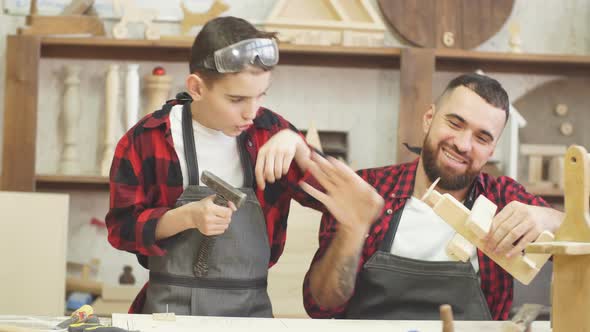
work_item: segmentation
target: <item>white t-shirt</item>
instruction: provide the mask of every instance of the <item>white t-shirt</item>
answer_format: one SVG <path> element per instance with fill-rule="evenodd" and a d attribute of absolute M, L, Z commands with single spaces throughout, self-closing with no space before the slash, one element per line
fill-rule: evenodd
<path fill-rule="evenodd" d="M 446 253 L 446 246 L 456 233 L 453 228 L 449 225 L 441 218 L 424 202 L 412 196 L 405 205 L 393 243 L 391 253 L 398 256 L 414 259 L 428 261 L 452 261 Z M 477 273 L 479 270 L 477 252 L 469 260 Z"/>
<path fill-rule="evenodd" d="M 206 170 L 211 172 L 233 186 L 238 187 L 243 187 L 244 176 L 236 137 L 231 137 L 226 135 L 222 132 L 205 127 L 193 119 L 193 125 L 199 172 L 199 180 L 201 175 L 202 171 Z M 183 187 L 188 186 L 188 176 L 182 129 L 182 105 L 175 105 L 171 110 L 170 114 L 171 132 L 175 150 L 179 159 L 183 180 Z"/>

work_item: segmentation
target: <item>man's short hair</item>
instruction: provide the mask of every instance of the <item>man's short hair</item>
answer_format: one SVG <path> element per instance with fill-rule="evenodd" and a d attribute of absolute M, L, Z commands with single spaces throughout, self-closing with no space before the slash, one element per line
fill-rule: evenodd
<path fill-rule="evenodd" d="M 506 121 L 508 120 L 510 107 L 508 94 L 507 93 L 498 81 L 488 76 L 475 73 L 471 73 L 467 74 L 464 74 L 457 77 L 450 81 L 441 96 L 441 98 L 459 86 L 463 86 L 471 90 L 486 101 L 489 104 L 495 107 L 503 110 L 506 114 Z"/>

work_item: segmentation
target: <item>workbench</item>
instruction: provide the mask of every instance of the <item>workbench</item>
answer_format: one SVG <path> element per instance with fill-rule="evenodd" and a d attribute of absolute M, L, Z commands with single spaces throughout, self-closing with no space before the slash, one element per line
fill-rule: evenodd
<path fill-rule="evenodd" d="M 211 332 L 226 331 L 278 332 L 285 331 L 318 331 L 327 332 L 366 331 L 377 332 L 381 331 L 392 332 L 407 332 L 411 331 L 424 332 L 439 332 L 443 329 L 440 321 L 397 321 L 375 320 L 337 320 L 266 318 L 234 318 L 216 317 L 176 316 L 176 321 L 153 320 L 151 315 L 124 314 L 112 314 L 112 321 L 113 326 L 145 332 L 161 331 L 170 332 L 194 332 L 195 330 Z M 495 321 L 455 321 L 455 332 L 502 332 L 502 322 Z M 532 332 L 551 332 L 550 324 L 547 320 L 532 323 Z"/>

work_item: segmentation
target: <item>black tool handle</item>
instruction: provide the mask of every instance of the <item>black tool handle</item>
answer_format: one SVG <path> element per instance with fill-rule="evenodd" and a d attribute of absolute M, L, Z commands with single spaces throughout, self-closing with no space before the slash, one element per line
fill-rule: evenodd
<path fill-rule="evenodd" d="M 204 236 L 201 242 L 193 267 L 193 272 L 195 276 L 200 277 L 205 277 L 208 273 L 208 262 L 209 256 L 215 242 L 216 236 Z M 214 202 L 216 205 L 228 207 L 228 201 L 222 196 L 216 195 Z"/>

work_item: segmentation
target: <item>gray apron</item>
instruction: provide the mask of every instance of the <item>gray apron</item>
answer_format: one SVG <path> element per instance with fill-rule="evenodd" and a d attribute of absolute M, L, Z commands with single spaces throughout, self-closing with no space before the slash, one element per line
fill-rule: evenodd
<path fill-rule="evenodd" d="M 204 237 L 197 229 L 189 229 L 163 241 L 162 245 L 168 252 L 163 256 L 152 256 L 148 257 L 149 280 L 143 313 L 172 312 L 178 315 L 253 317 L 272 317 L 272 309 L 267 290 L 267 279 L 270 251 L 264 214 L 253 190 L 253 174 L 250 158 L 244 148 L 243 135 L 238 138 L 238 145 L 244 173 L 244 188 L 239 189 L 247 194 L 247 199 L 233 215 L 230 225 L 222 235 L 216 236 L 215 242 L 209 254 L 209 271 L 205 277 L 195 277 L 193 268 L 199 247 Z M 200 200 L 215 193 L 209 187 L 199 186 L 198 169 L 190 108 L 190 102 L 183 106 L 183 138 L 189 178 L 189 185 L 175 204 L 178 206 Z"/>
<path fill-rule="evenodd" d="M 403 209 L 399 209 L 393 217 L 388 231 L 380 247 L 375 253 L 364 265 L 358 277 L 354 294 L 349 303 L 345 318 L 354 319 L 428 320 L 439 320 L 439 306 L 443 304 L 451 304 L 455 320 L 491 320 L 491 315 L 484 296 L 481 290 L 477 276 L 470 262 L 435 262 L 418 260 L 401 257 L 391 254 L 391 248 L 401 217 Z"/>

